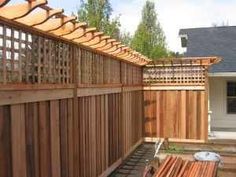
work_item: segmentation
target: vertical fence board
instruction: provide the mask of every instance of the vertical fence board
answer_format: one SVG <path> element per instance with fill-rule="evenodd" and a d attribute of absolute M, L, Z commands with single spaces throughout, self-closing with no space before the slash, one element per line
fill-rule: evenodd
<path fill-rule="evenodd" d="M 39 137 L 40 161 L 40 176 L 43 177 L 51 177 L 51 160 L 50 136 L 50 120 L 49 115 L 50 117 L 49 110 L 49 106 L 48 102 L 40 102 L 39 105 Z"/>
<path fill-rule="evenodd" d="M 69 176 L 68 165 L 69 165 L 68 162 L 68 125 L 67 108 L 67 101 L 65 98 L 64 100 L 60 100 L 60 134 L 61 157 L 61 175 L 62 177 L 66 177 Z"/>
<path fill-rule="evenodd" d="M 205 140 L 204 138 L 208 132 L 205 130 L 206 124 L 205 119 L 207 119 L 206 111 L 205 91 L 184 90 L 178 91 L 174 90 L 170 91 L 162 90 L 156 91 L 144 91 L 145 115 L 145 137 L 164 137 L 182 139 L 188 139 Z M 157 117 L 157 123 L 154 121 L 150 121 L 152 117 Z M 155 126 L 158 133 L 155 133 L 156 129 L 152 126 Z M 155 106 L 153 107 L 155 101 Z"/>
<path fill-rule="evenodd" d="M 52 177 L 59 177 L 61 176 L 61 172 L 60 155 L 60 130 L 59 107 L 59 101 L 57 100 L 53 101 L 50 101 L 50 130 L 51 140 L 50 138 L 51 144 L 51 161 L 52 173 Z"/>
<path fill-rule="evenodd" d="M 10 111 L 9 106 L 0 106 L 0 146 L 0 177 L 10 177 L 12 176 L 11 155 L 11 128 Z"/>
<path fill-rule="evenodd" d="M 25 125 L 25 116 L 24 105 L 22 104 L 18 104 L 20 105 L 12 105 L 11 108 L 11 133 L 12 153 L 12 163 L 13 173 L 13 177 L 19 177 L 27 176 L 26 161 L 26 144 Z"/>

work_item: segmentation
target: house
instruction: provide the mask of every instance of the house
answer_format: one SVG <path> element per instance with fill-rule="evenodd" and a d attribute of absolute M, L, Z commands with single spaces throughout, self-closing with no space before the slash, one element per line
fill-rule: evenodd
<path fill-rule="evenodd" d="M 179 33 L 181 40 L 181 46 L 187 49 L 185 55 L 186 57 L 205 56 L 218 56 L 222 57 L 222 61 L 218 64 L 211 67 L 209 71 L 209 113 L 211 120 L 211 130 L 216 131 L 236 131 L 236 26 L 225 26 L 221 27 L 198 28 L 186 29 L 181 29 Z"/>

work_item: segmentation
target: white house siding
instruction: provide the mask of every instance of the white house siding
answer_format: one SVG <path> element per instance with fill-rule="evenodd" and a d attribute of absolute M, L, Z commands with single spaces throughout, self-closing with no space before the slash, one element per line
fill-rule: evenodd
<path fill-rule="evenodd" d="M 227 96 L 227 81 L 236 81 L 236 77 L 210 77 L 209 82 L 209 107 L 210 111 L 212 111 L 211 118 L 211 128 L 214 129 L 232 129 L 236 130 L 236 114 L 227 114 L 227 104 L 226 100 Z"/>

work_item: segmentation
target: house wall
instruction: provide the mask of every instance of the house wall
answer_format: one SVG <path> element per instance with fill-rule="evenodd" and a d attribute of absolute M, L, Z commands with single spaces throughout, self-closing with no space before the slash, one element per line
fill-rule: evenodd
<path fill-rule="evenodd" d="M 227 101 L 226 103 L 227 97 L 227 81 L 236 81 L 236 77 L 210 77 L 209 80 L 209 106 L 210 106 L 209 110 L 212 111 L 211 118 L 211 127 L 213 130 L 228 129 L 236 129 L 236 114 L 227 114 Z"/>

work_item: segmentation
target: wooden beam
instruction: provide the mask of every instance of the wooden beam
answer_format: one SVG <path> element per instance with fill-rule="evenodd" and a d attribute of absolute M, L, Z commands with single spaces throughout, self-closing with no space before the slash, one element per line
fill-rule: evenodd
<path fill-rule="evenodd" d="M 26 103 L 43 101 L 50 100 L 63 99 L 68 98 L 72 98 L 73 96 L 73 89 L 60 89 L 56 90 L 37 90 L 19 91 L 1 91 L 0 98 L 0 105 L 6 105 L 15 104 Z"/>
<path fill-rule="evenodd" d="M 102 35 L 101 40 L 107 40 L 112 38 L 109 36 L 103 36 Z"/>
<path fill-rule="evenodd" d="M 88 46 L 92 46 L 101 42 L 101 36 L 96 36 L 98 37 L 94 37 L 91 41 L 81 43 L 84 45 Z"/>
<path fill-rule="evenodd" d="M 118 52 L 114 54 L 113 55 L 115 56 L 127 54 L 125 53 L 127 52 L 122 50 Z"/>
<path fill-rule="evenodd" d="M 99 36 L 103 35 L 103 32 L 96 32 L 94 33 L 93 31 L 92 33 L 88 33 L 84 36 L 78 39 L 76 39 L 73 41 L 80 43 L 85 43 L 90 41 L 97 37 L 101 37 Z"/>
<path fill-rule="evenodd" d="M 117 41 L 114 39 L 111 39 L 107 40 L 107 41 L 106 45 L 102 46 L 103 47 L 98 47 L 95 49 L 99 50 L 103 51 L 102 50 L 110 49 L 108 48 L 112 47 L 113 44 L 111 44 Z"/>
<path fill-rule="evenodd" d="M 58 29 L 64 25 L 65 24 L 72 21 L 76 20 L 76 17 L 68 17 L 64 16 L 66 17 L 51 19 L 48 20 L 44 23 L 39 25 L 33 26 L 36 28 L 40 30 L 48 32 L 51 31 Z"/>
<path fill-rule="evenodd" d="M 83 36 L 77 39 L 72 40 L 76 42 L 79 43 L 88 42 L 92 40 L 94 35 L 93 34 L 95 33 L 88 33 Z"/>
<path fill-rule="evenodd" d="M 26 2 L 19 4 L 14 5 L 4 6 L 0 8 L 0 16 L 10 20 L 24 17 L 36 8 L 43 5 L 47 4 L 47 0 L 39 0 L 31 2 Z"/>
<path fill-rule="evenodd" d="M 81 28 L 77 29 L 79 30 L 76 30 L 73 32 L 67 35 L 63 35 L 61 36 L 69 40 L 73 40 L 81 38 L 81 37 L 86 35 L 88 33 L 95 32 L 96 30 L 96 28 L 86 28 L 81 30 Z"/>
<path fill-rule="evenodd" d="M 26 150 L 27 152 L 26 143 L 25 124 L 25 113 L 24 104 L 19 104 L 15 105 L 11 105 L 10 107 L 11 111 L 11 139 L 12 147 L 11 145 L 12 151 L 12 177 L 25 176 L 27 176 L 26 157 Z"/>
<path fill-rule="evenodd" d="M 93 34 L 96 30 L 96 28 L 86 28 L 85 31 L 85 33 L 81 35 L 75 36 L 73 36 L 75 37 L 71 39 L 73 40 L 78 39 L 82 37 L 87 35 L 89 33 Z"/>
<path fill-rule="evenodd" d="M 86 28 L 82 27 L 80 28 L 79 28 L 68 34 L 61 35 L 61 37 L 65 38 L 69 40 L 71 40 L 75 38 L 75 36 L 80 36 L 81 37 L 85 34 Z"/>
<path fill-rule="evenodd" d="M 124 86 L 123 88 L 123 92 L 129 92 L 138 91 L 142 91 L 143 89 L 143 87 L 141 86 Z"/>
<path fill-rule="evenodd" d="M 127 46 L 123 45 L 120 45 L 115 51 L 111 52 L 109 52 L 109 54 L 114 55 L 119 53 L 123 51 L 122 50 Z"/>
<path fill-rule="evenodd" d="M 91 47 L 102 44 L 102 42 L 108 39 L 110 39 L 110 36 L 100 36 L 96 37 L 92 40 L 88 42 L 83 43 L 83 44 Z"/>
<path fill-rule="evenodd" d="M 132 62 L 134 62 L 138 60 L 137 57 L 138 56 L 132 55 L 129 57 L 127 57 L 127 61 L 128 60 Z"/>
<path fill-rule="evenodd" d="M 80 97 L 92 96 L 99 95 L 104 95 L 108 94 L 121 93 L 121 87 L 107 88 L 98 88 L 94 87 L 96 88 L 79 88 L 77 92 L 78 93 L 77 96 Z"/>
<path fill-rule="evenodd" d="M 38 25 L 39 25 L 45 22 L 53 16 L 64 13 L 62 9 L 52 9 L 50 10 L 43 10 L 37 13 L 31 13 L 26 16 L 22 18 L 17 19 L 14 21 L 16 21 L 23 24 L 31 26 Z"/>
<path fill-rule="evenodd" d="M 144 86 L 143 90 L 154 90 L 152 91 L 157 90 L 180 90 L 178 91 L 185 90 L 193 90 L 202 91 L 200 90 L 204 91 L 205 89 L 205 87 L 203 86 L 184 86 L 178 85 L 180 86 L 172 85 L 173 86 L 169 85 L 163 85 L 159 86 Z"/>
<path fill-rule="evenodd" d="M 111 38 L 109 38 L 102 40 L 101 38 L 101 40 L 98 44 L 90 45 L 90 47 L 94 48 L 94 49 L 102 47 L 106 45 L 108 40 Z"/>
<path fill-rule="evenodd" d="M 111 48 L 107 50 L 103 51 L 110 54 L 111 53 L 115 51 L 118 51 L 116 50 L 122 47 L 121 44 L 116 44 L 118 45 L 115 45 Z"/>
<path fill-rule="evenodd" d="M 112 42 L 108 44 L 103 47 L 99 48 L 96 49 L 104 52 L 105 52 L 105 51 L 110 49 L 114 47 L 114 43 L 113 45 L 114 42 Z"/>
<path fill-rule="evenodd" d="M 0 7 L 1 7 L 7 4 L 10 0 L 1 0 L 0 3 Z"/>
<path fill-rule="evenodd" d="M 87 23 L 83 22 L 79 23 L 74 22 L 70 22 L 63 25 L 63 26 L 58 29 L 50 31 L 52 33 L 56 35 L 61 36 L 70 34 L 76 30 L 80 28 L 84 28 L 84 30 L 87 26 Z"/>
<path fill-rule="evenodd" d="M 127 52 L 124 52 L 124 53 L 116 55 L 115 56 L 124 58 L 125 57 L 131 56 L 131 54 Z"/>

